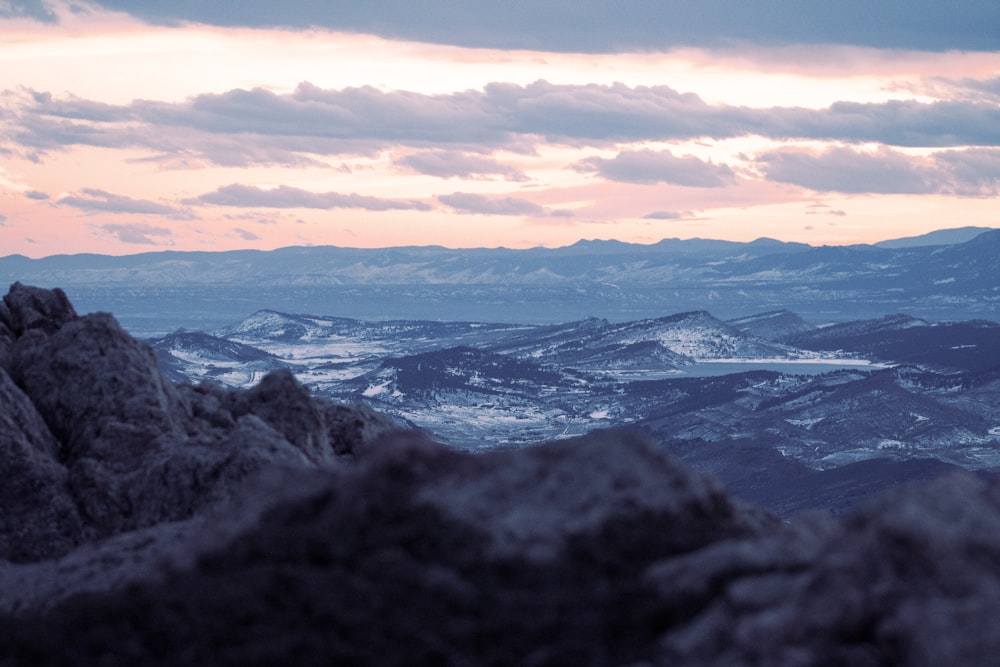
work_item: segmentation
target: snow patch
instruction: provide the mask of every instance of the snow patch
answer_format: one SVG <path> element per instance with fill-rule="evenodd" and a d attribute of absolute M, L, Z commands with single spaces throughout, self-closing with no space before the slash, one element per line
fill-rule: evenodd
<path fill-rule="evenodd" d="M 810 429 L 818 423 L 824 420 L 826 417 L 818 417 L 820 418 L 798 419 L 786 419 L 785 421 L 795 426 L 802 427 Z"/>
<path fill-rule="evenodd" d="M 883 439 L 878 442 L 877 448 L 880 450 L 891 449 L 904 449 L 908 446 L 903 442 L 898 440 L 892 439 Z"/>
<path fill-rule="evenodd" d="M 362 392 L 362 395 L 368 398 L 372 398 L 387 393 L 390 381 L 387 381 L 380 385 L 371 385 Z"/>

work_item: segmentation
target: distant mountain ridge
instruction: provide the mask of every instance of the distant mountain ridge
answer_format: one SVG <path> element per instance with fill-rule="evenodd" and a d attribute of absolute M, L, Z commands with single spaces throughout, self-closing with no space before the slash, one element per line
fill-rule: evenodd
<path fill-rule="evenodd" d="M 940 256 L 936 264 L 947 264 L 953 256 L 967 256 L 981 245 L 995 247 L 1000 237 L 1000 229 L 978 233 L 968 241 L 943 245 L 902 245 L 889 241 L 874 245 L 812 247 L 805 244 L 762 239 L 747 243 L 700 239 L 668 239 L 649 245 L 607 241 L 584 241 L 556 249 L 536 248 L 521 250 L 501 248 L 450 249 L 438 246 L 419 246 L 367 249 L 331 246 L 289 247 L 268 251 L 246 250 L 215 252 L 164 251 L 123 256 L 57 255 L 34 260 L 16 254 L 0 258 L 0 280 L 26 279 L 41 282 L 62 281 L 67 285 L 111 285 L 127 283 L 131 286 L 229 284 L 251 280 L 251 284 L 324 285 L 367 284 L 492 284 L 498 281 L 533 284 L 549 282 L 582 281 L 670 284 L 696 279 L 736 280 L 765 278 L 763 271 L 779 269 L 813 275 L 825 267 L 862 273 L 881 271 L 896 275 L 915 268 L 913 263 Z M 837 275 L 813 276 L 822 280 L 837 280 Z"/>
<path fill-rule="evenodd" d="M 888 248 L 896 248 L 915 247 L 935 245 L 950 245 L 969 241 L 983 233 L 996 229 L 994 228 L 969 226 L 958 228 L 938 230 L 922 235 L 886 240 L 873 244 L 879 247 Z"/>
<path fill-rule="evenodd" d="M 708 309 L 724 319 L 789 308 L 810 321 L 843 321 L 900 312 L 933 319 L 992 319 L 1000 308 L 1000 230 L 990 230 L 961 243 L 889 247 L 873 245 L 815 247 L 766 239 L 745 243 L 699 239 L 668 239 L 649 245 L 590 240 L 557 249 L 449 249 L 435 246 L 368 249 L 333 247 L 291 247 L 270 251 L 160 252 L 118 257 L 91 255 L 56 256 L 35 260 L 19 256 L 0 257 L 0 281 L 23 281 L 44 286 L 61 285 L 83 309 L 113 310 L 127 326 L 160 334 L 177 327 L 211 329 L 262 308 L 291 312 L 310 312 L 365 319 L 480 320 L 555 324 L 592 316 L 620 321 L 659 317 L 667 313 Z M 927 239 L 964 238 L 970 231 Z"/>

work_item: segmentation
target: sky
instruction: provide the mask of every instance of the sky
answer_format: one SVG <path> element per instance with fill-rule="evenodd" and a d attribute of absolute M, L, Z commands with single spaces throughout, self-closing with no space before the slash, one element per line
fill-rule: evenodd
<path fill-rule="evenodd" d="M 18 253 L 33 257 L 82 252 L 125 254 L 162 250 L 268 249 L 293 245 L 498 247 L 567 246 L 581 239 L 611 239 L 639 243 L 694 237 L 748 241 L 762 237 L 821 245 L 868 243 L 960 226 L 1000 227 L 1000 2 L 982 1 L 823 0 L 527 0 L 485 1 L 195 0 L 0 0 L 0 256 Z"/>

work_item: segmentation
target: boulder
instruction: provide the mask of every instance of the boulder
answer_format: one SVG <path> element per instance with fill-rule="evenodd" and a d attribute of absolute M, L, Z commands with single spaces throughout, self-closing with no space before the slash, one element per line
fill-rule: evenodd
<path fill-rule="evenodd" d="M 255 415 L 268 424 L 299 450 L 310 461 L 317 465 L 328 464 L 334 461 L 335 457 L 330 443 L 322 408 L 309 394 L 309 390 L 297 381 L 288 369 L 279 369 L 270 372 L 255 386 L 244 392 L 235 393 L 231 412 L 237 417 L 248 414 Z"/>
<path fill-rule="evenodd" d="M 327 431 L 327 438 L 333 453 L 338 459 L 351 461 L 364 457 L 372 445 L 408 429 L 396 420 L 383 413 L 378 412 L 362 404 L 348 405 L 320 398 L 315 400 L 322 412 Z"/>
<path fill-rule="evenodd" d="M 69 487 L 67 470 L 60 462 L 60 446 L 26 395 L 17 387 L 4 370 L 0 369 L 0 482 L 0 559 L 18 562 L 63 555 L 85 539 L 85 530 Z"/>
<path fill-rule="evenodd" d="M 312 468 L 336 465 L 343 454 L 395 429 L 371 412 L 316 399 L 286 370 L 268 374 L 258 386 L 242 392 L 215 385 L 176 386 L 160 375 L 152 348 L 127 334 L 109 313 L 77 315 L 63 293 L 15 284 L 4 298 L 0 318 L 0 350 L 5 369 L 0 390 L 12 398 L 0 404 L 0 462 L 14 479 L 3 492 L 11 507 L 39 508 L 34 522 L 18 513 L 0 525 L 0 556 L 18 559 L 53 557 L 83 539 L 103 538 L 168 521 L 182 520 L 234 495 L 249 476 L 273 466 Z M 29 530 L 36 524 L 38 539 Z"/>
<path fill-rule="evenodd" d="M 50 290 L 32 286 L 26 286 L 16 281 L 10 288 L 8 294 L 3 297 L 3 307 L 0 311 L 0 321 L 13 335 L 18 337 L 31 330 L 39 330 L 47 334 L 55 333 L 63 324 L 77 319 L 77 315 L 65 292 L 58 288 Z"/>

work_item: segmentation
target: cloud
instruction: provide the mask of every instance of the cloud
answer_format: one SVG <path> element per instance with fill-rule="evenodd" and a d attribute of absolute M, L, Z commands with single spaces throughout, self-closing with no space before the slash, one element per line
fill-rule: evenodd
<path fill-rule="evenodd" d="M 390 199 L 361 195 L 356 193 L 344 194 L 334 192 L 316 193 L 288 186 L 282 186 L 272 189 L 265 189 L 254 186 L 233 184 L 182 202 L 191 205 L 205 204 L 237 207 L 334 209 L 355 208 L 373 211 L 402 210 L 412 210 L 425 211 L 431 210 L 431 206 L 418 200 L 408 200 Z"/>
<path fill-rule="evenodd" d="M 1000 151 L 993 149 L 977 149 L 942 151 L 926 156 L 912 156 L 883 147 L 872 153 L 848 147 L 835 147 L 819 152 L 793 148 L 768 152 L 758 157 L 758 165 L 769 180 L 797 185 L 821 192 L 888 194 L 943 194 L 963 196 L 992 196 L 1000 193 Z"/>
<path fill-rule="evenodd" d="M 31 190 L 24 193 L 28 199 L 40 201 L 49 200 L 50 196 L 46 193 L 39 191 Z"/>
<path fill-rule="evenodd" d="M 147 200 L 141 200 L 114 194 L 98 189 L 87 188 L 82 191 L 84 196 L 69 196 L 60 198 L 56 204 L 73 207 L 88 213 L 98 212 L 155 215 L 181 220 L 190 220 L 196 218 L 191 211 L 170 206 Z"/>
<path fill-rule="evenodd" d="M 442 142 L 494 140 L 507 129 L 496 127 L 500 120 L 493 109 L 483 105 L 483 93 L 476 91 L 431 95 L 402 91 L 387 92 L 368 86 L 329 90 L 304 82 L 290 94 L 278 94 L 262 89 L 238 89 L 219 94 L 203 94 L 181 104 L 143 101 L 133 103 L 129 108 L 136 116 L 156 125 L 188 127 L 212 133 L 244 133 L 289 137 L 309 137 L 326 140 L 377 139 L 389 142 L 413 141 L 418 137 L 428 146 Z"/>
<path fill-rule="evenodd" d="M 0 226 L 5 226 L 5 224 L 8 219 L 6 215 L 0 214 Z"/>
<path fill-rule="evenodd" d="M 272 214 L 268 218 L 256 212 L 252 213 L 230 214 L 225 214 L 222 218 L 235 221 L 246 221 L 261 225 L 278 225 L 281 216 Z"/>
<path fill-rule="evenodd" d="M 932 77 L 925 85 L 930 94 L 940 97 L 946 96 L 952 98 L 977 100 L 984 99 L 996 103 L 1000 98 L 1000 77 L 984 79 L 970 78 L 964 78 L 956 80 L 946 78 Z M 938 90 L 938 85 L 945 88 L 944 93 Z"/>
<path fill-rule="evenodd" d="M 651 212 L 643 216 L 643 219 L 656 220 L 679 220 L 694 217 L 694 211 L 684 210 L 682 211 L 657 211 Z"/>
<path fill-rule="evenodd" d="M 480 194 L 455 192 L 449 195 L 440 195 L 436 198 L 442 203 L 461 213 L 509 216 L 546 216 L 550 213 L 544 207 L 525 199 L 510 197 L 488 197 Z"/>
<path fill-rule="evenodd" d="M 365 2 L 302 0 L 283 3 L 261 0 L 244 0 L 235 12 L 229 4 L 186 0 L 97 0 L 99 5 L 131 13 L 149 21 L 168 24 L 189 21 L 226 26 L 324 28 L 376 34 L 387 37 L 464 46 L 529 49 L 574 52 L 612 52 L 667 49 L 679 46 L 714 46 L 738 43 L 777 44 L 850 44 L 882 48 L 936 50 L 1000 50 L 1000 6 L 993 0 L 964 0 L 958 5 L 932 0 L 881 0 L 876 2 L 814 0 L 739 2 L 731 0 L 622 0 L 613 3 L 602 0 L 536 0 L 530 3 L 484 2 L 477 0 L 425 0 L 417 4 L 403 0 L 369 0 Z"/>
<path fill-rule="evenodd" d="M 116 237 L 120 242 L 132 244 L 157 245 L 162 245 L 164 240 L 169 239 L 172 235 L 172 230 L 143 223 L 134 223 L 130 224 L 105 224 L 100 226 L 101 230 Z"/>
<path fill-rule="evenodd" d="M 933 175 L 926 164 L 900 153 L 883 148 L 874 153 L 862 152 L 848 147 L 835 147 L 819 153 L 802 149 L 783 149 L 766 153 L 758 158 L 758 163 L 769 180 L 797 185 L 821 192 L 830 191 L 849 193 L 917 194 L 930 192 Z"/>
<path fill-rule="evenodd" d="M 913 100 L 892 100 L 882 103 L 837 102 L 825 110 L 796 113 L 792 111 L 776 111 L 778 115 L 793 123 L 796 135 L 824 139 L 864 142 L 874 141 L 896 146 L 919 147 L 939 147 L 969 145 L 1000 145 L 1000 106 L 969 100 L 923 103 Z"/>
<path fill-rule="evenodd" d="M 55 21 L 57 17 L 54 13 L 47 8 L 42 0 L 0 0 L 0 18 L 30 18 L 38 21 L 50 23 Z"/>
<path fill-rule="evenodd" d="M 846 211 L 838 209 L 833 209 L 830 205 L 818 203 L 814 203 L 807 206 L 806 215 L 821 215 L 842 217 L 847 215 Z M 811 227 L 806 227 L 806 229 L 811 229 Z"/>
<path fill-rule="evenodd" d="M 249 241 L 255 241 L 260 240 L 260 237 L 256 234 L 250 231 L 240 228 L 234 228 L 234 232 L 244 240 Z"/>
<path fill-rule="evenodd" d="M 698 187 L 722 187 L 736 182 L 735 173 L 726 165 L 719 165 L 701 160 L 693 156 L 676 157 L 669 151 L 638 150 L 640 151 L 625 151 L 610 159 L 595 157 L 587 158 L 574 165 L 574 169 L 581 172 L 595 172 L 607 180 L 630 183 L 645 184 L 666 183 L 683 186 Z"/>
<path fill-rule="evenodd" d="M 80 99 L 56 100 L 37 94 L 27 101 L 16 119 L 19 125 L 12 136 L 24 146 L 42 152 L 75 145 L 146 149 L 155 153 L 151 158 L 182 167 L 199 165 L 200 160 L 224 166 L 276 165 L 289 166 L 327 166 L 313 157 L 346 154 L 373 155 L 385 147 L 403 144 L 418 147 L 448 145 L 518 145 L 520 139 L 507 127 L 500 110 L 483 103 L 484 92 L 432 96 L 402 91 L 386 92 L 370 87 L 324 90 L 304 82 L 293 93 L 282 95 L 258 89 L 201 95 L 180 103 L 137 101 L 111 110 Z"/>
<path fill-rule="evenodd" d="M 954 194 L 972 196 L 992 196 L 1000 193 L 1000 150 L 974 148 L 970 149 L 942 151 L 934 154 L 934 159 L 939 169 L 950 177 L 945 187 Z"/>
<path fill-rule="evenodd" d="M 346 154 L 374 155 L 389 147 L 438 148 L 445 152 L 418 153 L 402 164 L 441 176 L 497 175 L 515 179 L 521 175 L 491 160 L 463 153 L 488 153 L 498 149 L 528 150 L 544 141 L 581 146 L 602 146 L 627 142 L 733 138 L 756 135 L 777 140 L 804 139 L 921 147 L 1000 146 L 1000 106 L 971 100 L 925 103 L 911 100 L 866 104 L 841 101 L 824 109 L 779 107 L 753 108 L 707 103 L 699 97 L 664 86 L 560 85 L 539 81 L 525 86 L 493 82 L 482 89 L 435 95 L 380 90 L 369 87 L 325 90 L 304 82 L 288 95 L 256 89 L 201 95 L 179 103 L 137 101 L 114 109 L 73 98 L 60 101 L 39 93 L 30 97 L 14 115 L 13 138 L 29 149 L 42 152 L 74 145 L 146 149 L 152 157 L 175 166 L 201 166 L 204 161 L 225 166 L 275 165 L 308 166 L 326 165 L 316 157 Z M 599 163 L 590 166 L 636 177 L 642 152 L 612 166 Z M 726 166 L 689 162 L 703 178 L 724 178 Z M 665 153 L 656 167 L 679 179 L 679 159 Z"/>
<path fill-rule="evenodd" d="M 487 176 L 499 176 L 508 181 L 526 181 L 527 177 L 521 170 L 501 163 L 493 159 L 453 150 L 433 150 L 411 154 L 396 160 L 396 164 L 423 174 L 444 178 L 459 178 L 468 179 Z"/>

